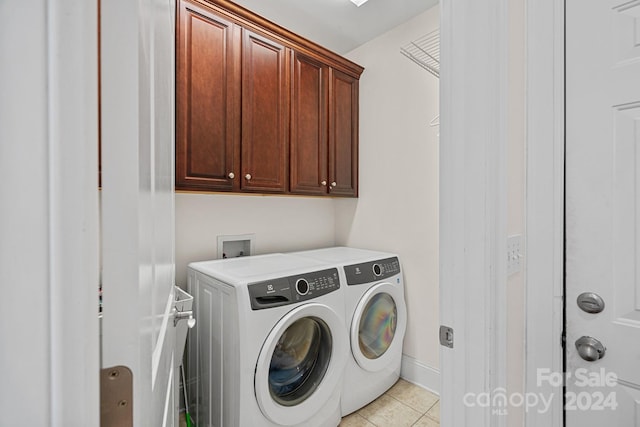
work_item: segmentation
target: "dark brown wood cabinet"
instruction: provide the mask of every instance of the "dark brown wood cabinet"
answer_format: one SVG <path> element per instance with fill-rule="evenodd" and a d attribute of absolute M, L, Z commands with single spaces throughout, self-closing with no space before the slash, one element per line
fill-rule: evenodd
<path fill-rule="evenodd" d="M 178 9 L 176 47 L 176 190 L 282 193 L 313 195 L 357 196 L 358 174 L 358 79 L 364 68 L 278 26 L 227 0 L 180 0 Z"/>
<path fill-rule="evenodd" d="M 289 53 L 287 48 L 261 35 L 247 30 L 243 30 L 242 93 L 242 156 L 241 160 L 242 168 L 241 186 L 242 190 L 283 192 L 287 191 L 288 151 L 288 139 L 289 111 L 288 107 L 289 69 Z"/>
<path fill-rule="evenodd" d="M 329 66 L 299 53 L 295 52 L 293 56 L 293 69 L 291 103 L 291 136 L 290 153 L 291 157 L 290 192 L 299 194 L 322 195 L 327 193 L 329 175 L 328 164 L 328 116 Z"/>
<path fill-rule="evenodd" d="M 188 2 L 181 2 L 179 13 L 179 30 L 177 34 L 176 73 L 176 189 L 200 189 L 239 190 L 240 144 L 241 90 L 240 67 L 241 49 L 241 27 L 201 6 Z"/>
<path fill-rule="evenodd" d="M 290 192 L 299 194 L 345 196 L 356 197 L 358 186 L 358 79 L 305 56 L 295 52 L 294 57 L 291 111 L 291 163 Z"/>
<path fill-rule="evenodd" d="M 329 127 L 330 131 L 329 142 L 329 174 L 330 178 L 329 187 L 331 195 L 356 197 L 358 190 L 358 86 L 358 79 L 336 70 L 331 70 L 330 81 L 330 90 Z"/>

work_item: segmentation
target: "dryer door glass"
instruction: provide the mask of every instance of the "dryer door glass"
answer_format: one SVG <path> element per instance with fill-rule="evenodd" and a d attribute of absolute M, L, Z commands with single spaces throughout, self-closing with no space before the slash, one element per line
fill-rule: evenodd
<path fill-rule="evenodd" d="M 271 395 L 276 402 L 285 406 L 294 406 L 304 401 L 312 394 L 319 385 L 326 372 L 329 363 L 332 350 L 332 341 L 330 331 L 326 323 L 316 317 L 305 317 L 297 320 L 286 329 L 279 339 L 272 356 L 269 371 L 269 385 Z"/>
<path fill-rule="evenodd" d="M 387 293 L 377 293 L 368 302 L 360 318 L 358 334 L 359 346 L 363 355 L 369 359 L 376 359 L 383 355 L 392 344 L 396 330 L 397 320 L 397 308 L 394 299 Z"/>

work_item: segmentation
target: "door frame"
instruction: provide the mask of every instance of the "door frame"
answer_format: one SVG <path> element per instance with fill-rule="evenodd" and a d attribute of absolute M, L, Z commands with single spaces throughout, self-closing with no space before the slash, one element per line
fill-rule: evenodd
<path fill-rule="evenodd" d="M 0 10 L 0 25 L 9 42 L 0 44 L 0 57 L 3 61 L 0 106 L 1 172 L 0 194 L 6 204 L 0 227 L 0 268 L 5 294 L 0 317 L 4 326 L 0 332 L 4 348 L 2 360 L 3 379 L 7 385 L 0 394 L 0 410 L 6 425 L 21 425 L 27 417 L 31 424 L 52 426 L 65 425 L 99 425 L 99 333 L 98 310 L 99 259 L 98 232 L 98 177 L 97 2 L 81 0 L 56 0 L 33 2 L 13 2 Z"/>
<path fill-rule="evenodd" d="M 441 389 L 441 424 L 454 426 L 497 427 L 506 425 L 506 416 L 488 405 L 466 404 L 465 398 L 473 399 L 487 392 L 491 397 L 506 390 L 507 364 L 507 300 L 506 295 L 507 273 L 507 197 L 508 35 L 508 0 L 491 1 L 458 0 L 441 2 L 440 147 L 440 324 L 454 328 L 454 347 L 440 347 Z"/>
<path fill-rule="evenodd" d="M 526 38 L 527 110 L 526 199 L 526 279 L 525 393 L 543 393 L 547 396 L 553 396 L 551 411 L 541 414 L 534 410 L 527 411 L 525 416 L 526 426 L 544 425 L 554 427 L 563 425 L 563 387 L 553 387 L 546 381 L 539 381 L 539 368 L 560 374 L 564 370 L 563 361 L 562 333 L 564 324 L 564 219 L 565 73 L 565 53 L 564 49 L 565 21 L 564 1 L 548 0 L 528 0 L 526 8 L 527 29 Z"/>
<path fill-rule="evenodd" d="M 506 366 L 506 268 L 503 256 L 506 252 L 506 137 L 505 130 L 507 101 L 506 70 L 508 63 L 507 38 L 508 0 L 497 2 L 461 1 L 441 3 L 441 83 L 440 166 L 441 170 L 440 221 L 440 259 L 441 324 L 454 327 L 454 350 L 441 348 L 441 422 L 445 425 L 461 425 L 488 426 L 504 425 L 505 417 L 498 416 L 489 409 L 471 409 L 463 405 L 463 393 L 482 391 L 494 393 L 501 387 L 505 388 Z M 526 92 L 525 287 L 525 393 L 553 395 L 551 410 L 540 415 L 536 410 L 525 411 L 525 425 L 561 426 L 563 421 L 562 388 L 538 387 L 538 368 L 558 373 L 563 371 L 563 349 L 561 344 L 563 324 L 564 220 L 564 3 L 553 0 L 528 0 L 526 4 Z M 464 65 L 473 63 L 473 73 L 464 74 Z M 488 93 L 474 88 L 474 83 L 483 84 Z"/>

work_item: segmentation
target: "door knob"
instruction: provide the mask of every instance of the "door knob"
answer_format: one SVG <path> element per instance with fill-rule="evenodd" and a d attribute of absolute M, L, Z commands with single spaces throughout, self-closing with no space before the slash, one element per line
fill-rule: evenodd
<path fill-rule="evenodd" d="M 592 292 L 584 292 L 577 297 L 577 303 L 580 309 L 588 313 L 595 314 L 602 312 L 604 310 L 605 306 L 604 300 L 597 294 Z"/>
<path fill-rule="evenodd" d="M 231 171 L 228 175 L 229 180 L 230 179 L 234 179 L 235 178 L 235 174 L 232 172 Z"/>
<path fill-rule="evenodd" d="M 336 187 L 337 185 L 337 184 L 334 180 L 331 184 L 331 187 Z"/>
<path fill-rule="evenodd" d="M 575 342 L 576 348 L 581 358 L 589 362 L 596 361 L 603 358 L 605 355 L 606 349 L 600 341 L 592 337 L 583 336 Z"/>
<path fill-rule="evenodd" d="M 245 177 L 245 178 L 247 181 L 251 180 L 252 176 L 250 174 L 246 174 Z"/>
<path fill-rule="evenodd" d="M 328 185 L 327 184 L 327 182 L 328 181 L 325 180 L 321 181 L 321 185 L 324 186 Z"/>

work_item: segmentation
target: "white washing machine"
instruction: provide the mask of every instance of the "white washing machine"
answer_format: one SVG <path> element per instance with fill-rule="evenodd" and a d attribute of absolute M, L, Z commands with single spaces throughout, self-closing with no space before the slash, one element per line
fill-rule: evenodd
<path fill-rule="evenodd" d="M 407 319 L 403 280 L 399 258 L 393 254 L 346 247 L 334 247 L 293 253 L 296 255 L 339 266 L 344 284 L 345 312 L 351 352 L 345 368 L 343 391 L 341 401 L 341 416 L 349 414 L 370 403 L 390 388 L 399 378 L 402 359 L 402 349 Z"/>
<path fill-rule="evenodd" d="M 346 332 L 343 296 L 339 271 L 315 260 L 279 254 L 266 255 L 193 263 L 189 265 L 188 276 L 189 288 L 194 298 L 194 310 L 197 321 L 195 334 L 189 345 L 190 357 L 190 407 L 196 426 L 235 427 L 279 426 L 338 426 L 341 417 L 340 400 L 344 369 L 348 356 L 348 338 Z"/>

